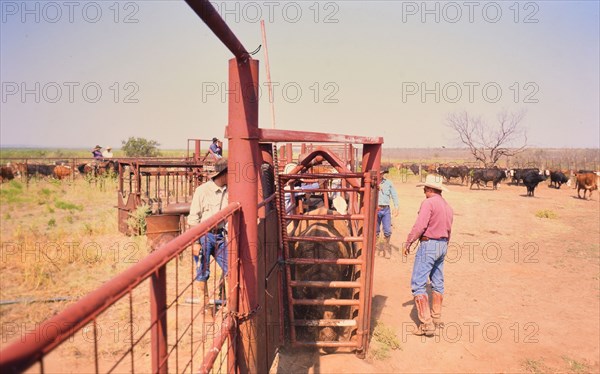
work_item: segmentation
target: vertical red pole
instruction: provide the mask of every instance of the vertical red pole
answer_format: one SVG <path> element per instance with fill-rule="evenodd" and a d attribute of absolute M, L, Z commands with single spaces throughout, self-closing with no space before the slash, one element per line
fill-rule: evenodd
<path fill-rule="evenodd" d="M 152 373 L 168 373 L 167 346 L 167 325 L 166 302 L 166 266 L 162 266 L 151 276 L 151 324 L 151 347 Z"/>
<path fill-rule="evenodd" d="M 289 163 L 293 162 L 293 152 L 292 143 L 286 143 L 286 162 Z"/>
<path fill-rule="evenodd" d="M 258 123 L 258 61 L 250 59 L 230 59 L 229 64 L 229 83 L 230 91 L 228 92 L 229 114 L 228 134 L 230 155 L 228 163 L 229 175 L 229 200 L 241 203 L 241 229 L 238 236 L 240 265 L 239 314 L 249 316 L 239 321 L 239 332 L 237 344 L 237 371 L 244 373 L 262 373 L 268 371 L 263 334 L 258 333 L 259 328 L 263 333 L 264 325 L 264 263 L 259 261 L 258 244 L 258 227 L 257 223 L 258 207 L 258 189 L 260 165 L 260 155 L 257 135 Z"/>
<path fill-rule="evenodd" d="M 378 192 L 377 187 L 381 178 L 381 174 L 373 172 L 369 175 L 364 171 L 369 170 L 380 170 L 382 144 L 363 145 L 362 166 L 362 171 L 365 175 L 365 189 L 370 191 L 365 193 L 365 201 L 361 210 L 366 218 L 364 222 L 363 232 L 366 232 L 367 238 L 364 250 L 365 260 L 361 275 L 369 277 L 365 280 L 364 287 L 364 294 L 365 298 L 363 308 L 363 319 L 362 328 L 365 333 L 359 337 L 362 341 L 362 350 L 359 354 L 359 357 L 364 358 L 367 352 L 369 339 L 371 309 L 372 305 L 372 299 L 374 264 L 374 254 L 376 242 L 375 233 L 376 220 L 374 219 L 378 200 Z"/>
<path fill-rule="evenodd" d="M 199 139 L 195 139 L 194 141 L 195 145 L 194 157 L 194 161 L 198 161 L 200 159 L 201 149 L 200 145 L 200 141 Z"/>

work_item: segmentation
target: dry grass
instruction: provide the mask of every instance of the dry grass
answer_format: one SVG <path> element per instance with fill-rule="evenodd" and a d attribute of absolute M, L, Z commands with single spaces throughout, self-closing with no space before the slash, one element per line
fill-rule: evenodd
<path fill-rule="evenodd" d="M 16 180 L 0 186 L 0 229 L 2 245 L 0 269 L 0 323 L 3 327 L 0 333 L 0 349 L 35 329 L 36 325 L 63 310 L 68 306 L 136 263 L 149 253 L 145 237 L 130 237 L 120 234 L 117 226 L 116 193 L 117 183 L 108 177 L 99 184 L 91 184 L 81 178 L 74 181 L 33 181 L 26 185 Z M 147 280 L 132 291 L 131 300 L 134 318 L 130 321 L 130 299 L 128 294 L 100 315 L 96 320 L 100 371 L 106 371 L 122 358 L 115 371 L 128 371 L 131 359 L 127 354 L 132 339 L 139 342 L 134 349 L 136 371 L 146 372 L 151 370 L 147 353 L 150 346 L 149 281 Z M 187 297 L 198 297 L 199 288 L 189 289 L 194 270 L 190 248 L 179 259 L 168 264 L 167 304 L 174 304 L 167 314 L 170 345 L 179 339 L 180 351 L 179 360 L 180 370 L 188 361 L 193 347 L 195 363 L 200 361 L 220 325 L 213 319 L 205 319 L 202 305 L 184 304 Z M 94 326 L 90 323 L 49 355 L 45 365 L 47 372 L 61 371 L 66 361 L 76 371 L 84 372 L 93 368 L 94 338 Z M 209 287 L 214 288 L 220 275 L 220 269 L 213 263 Z M 185 331 L 192 318 L 195 318 L 192 329 Z M 67 301 L 50 301 L 58 297 L 67 298 Z M 170 360 L 170 367 L 176 367 L 174 356 Z M 177 291 L 182 295 L 175 301 Z M 176 320 L 179 327 L 175 330 Z M 175 286 L 176 273 L 178 281 Z"/>
<path fill-rule="evenodd" d="M 117 232 L 116 183 L 111 179 L 104 181 L 105 188 L 101 189 L 80 179 L 73 181 L 32 181 L 27 185 L 14 180 L 0 187 L 0 232 L 2 244 L 0 263 L 0 299 L 5 305 L 0 306 L 0 318 L 3 323 L 25 324 L 28 329 L 61 310 L 70 303 L 94 289 L 145 256 L 147 251 L 144 237 L 127 237 Z M 68 297 L 73 301 L 63 302 L 42 302 L 57 297 Z M 3 346 L 10 339 L 3 329 L 1 333 Z M 31 304 L 30 299 L 43 301 Z"/>

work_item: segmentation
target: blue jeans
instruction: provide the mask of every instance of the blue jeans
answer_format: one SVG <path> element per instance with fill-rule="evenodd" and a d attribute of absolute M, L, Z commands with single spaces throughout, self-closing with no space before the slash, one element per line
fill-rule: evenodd
<path fill-rule="evenodd" d="M 380 226 L 384 226 L 383 227 L 384 236 L 387 237 L 391 236 L 392 232 L 391 231 L 391 211 L 389 205 L 384 208 L 380 207 L 377 213 L 377 220 L 376 233 L 378 237 L 380 233 Z"/>
<path fill-rule="evenodd" d="M 421 242 L 416 254 L 411 281 L 411 286 L 413 297 L 422 294 L 426 294 L 426 285 L 428 276 L 431 282 L 432 289 L 440 294 L 444 294 L 444 275 L 443 268 L 448 246 L 448 242 L 444 240 L 430 240 L 425 242 Z"/>
<path fill-rule="evenodd" d="M 195 255 L 193 256 L 196 267 L 196 281 L 205 281 L 209 279 L 210 273 L 210 256 L 212 255 L 225 274 L 228 272 L 228 266 L 227 245 L 226 238 L 221 234 L 209 233 L 199 239 L 199 241 L 202 247 L 200 257 Z"/>

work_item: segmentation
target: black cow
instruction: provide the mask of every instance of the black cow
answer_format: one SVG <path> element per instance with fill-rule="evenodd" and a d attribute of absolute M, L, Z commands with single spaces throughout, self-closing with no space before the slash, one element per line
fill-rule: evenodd
<path fill-rule="evenodd" d="M 21 173 L 25 174 L 27 178 L 35 175 L 40 176 L 52 176 L 56 165 L 32 164 L 21 163 L 16 165 L 20 169 Z"/>
<path fill-rule="evenodd" d="M 461 178 L 461 185 L 464 183 L 466 178 L 469 173 L 468 167 L 464 166 L 454 166 L 452 167 L 437 167 L 437 173 L 446 179 L 447 184 L 451 178 Z"/>
<path fill-rule="evenodd" d="M 500 181 L 507 178 L 506 172 L 503 170 L 495 168 L 489 168 L 487 169 L 474 169 L 471 171 L 472 175 L 470 189 L 472 189 L 472 185 L 476 183 L 479 190 L 481 182 L 484 182 L 487 186 L 487 182 L 493 182 L 493 190 L 497 189 L 497 186 Z"/>
<path fill-rule="evenodd" d="M 558 189 L 560 189 L 561 185 L 568 182 L 569 178 L 563 173 L 559 171 L 555 171 L 557 172 L 550 172 L 551 186 L 553 186 Z"/>
<path fill-rule="evenodd" d="M 524 168 L 522 169 L 514 169 L 510 171 L 511 176 L 513 185 L 514 184 L 519 185 L 519 181 L 521 181 L 524 179 L 525 175 L 529 173 L 530 172 L 535 172 L 539 174 L 539 169 L 537 168 Z"/>
<path fill-rule="evenodd" d="M 413 165 L 410 165 L 409 169 L 413 172 L 414 175 L 418 175 L 419 173 L 419 165 L 415 164 L 411 164 Z"/>
<path fill-rule="evenodd" d="M 534 191 L 537 186 L 540 182 L 544 181 L 548 178 L 544 175 L 542 175 L 538 172 L 532 171 L 528 172 L 523 178 L 523 184 L 526 186 L 527 190 L 527 196 L 532 197 L 534 197 Z"/>

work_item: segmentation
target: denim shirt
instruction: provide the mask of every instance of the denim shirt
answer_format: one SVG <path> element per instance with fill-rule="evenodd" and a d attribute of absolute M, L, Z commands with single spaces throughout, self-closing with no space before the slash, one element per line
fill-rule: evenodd
<path fill-rule="evenodd" d="M 395 207 L 395 208 L 399 208 L 399 204 L 398 197 L 397 193 L 391 181 L 387 179 L 383 178 L 379 186 L 378 205 L 389 206 L 392 199 Z"/>

